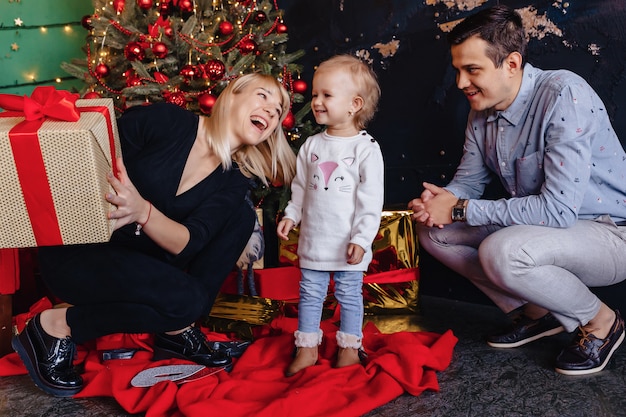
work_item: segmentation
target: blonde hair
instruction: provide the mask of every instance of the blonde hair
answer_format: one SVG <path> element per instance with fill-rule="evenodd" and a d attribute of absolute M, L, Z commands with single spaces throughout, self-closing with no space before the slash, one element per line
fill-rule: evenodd
<path fill-rule="evenodd" d="M 381 94 L 381 90 L 375 73 L 371 67 L 363 61 L 354 56 L 346 54 L 340 54 L 332 57 L 324 61 L 318 66 L 317 71 L 325 69 L 340 69 L 349 73 L 357 89 L 357 95 L 363 99 L 363 106 L 354 116 L 354 121 L 357 128 L 361 130 L 365 129 L 376 113 L 379 99 Z"/>
<path fill-rule="evenodd" d="M 289 145 L 283 131 L 282 124 L 290 109 L 290 98 L 284 87 L 271 75 L 256 73 L 252 73 L 241 76 L 230 82 L 218 97 L 213 107 L 211 116 L 206 119 L 205 128 L 205 133 L 209 139 L 209 145 L 219 157 L 223 168 L 228 170 L 232 165 L 232 160 L 237 163 L 242 173 L 248 177 L 257 177 L 267 186 L 269 182 L 274 183 L 289 184 L 295 175 L 295 154 Z M 280 97 L 282 110 L 280 119 L 277 127 L 267 140 L 255 146 L 249 145 L 243 145 L 231 154 L 230 143 L 228 139 L 228 128 L 233 108 L 237 103 L 236 96 L 246 90 L 253 83 L 255 87 L 261 86 Z"/>

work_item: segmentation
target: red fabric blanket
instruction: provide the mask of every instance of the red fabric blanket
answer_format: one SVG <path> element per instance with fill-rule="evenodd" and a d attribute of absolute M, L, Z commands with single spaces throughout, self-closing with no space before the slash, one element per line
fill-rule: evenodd
<path fill-rule="evenodd" d="M 128 413 L 145 413 L 146 417 L 227 415 L 231 417 L 246 416 L 330 416 L 360 416 L 388 402 L 406 392 L 416 396 L 427 390 L 439 391 L 436 372 L 443 370 L 449 365 L 457 339 L 450 330 L 441 335 L 428 332 L 402 332 L 383 334 L 370 322 L 364 329 L 364 346 L 369 356 L 364 366 L 357 365 L 338 369 L 332 367 L 336 350 L 335 334 L 338 329 L 332 320 L 323 321 L 324 341 L 320 348 L 320 359 L 318 365 L 310 367 L 289 379 L 282 374 L 290 361 L 293 350 L 293 332 L 297 326 L 297 320 L 292 318 L 278 318 L 272 322 L 269 329 L 255 341 L 236 362 L 231 373 L 221 372 L 193 381 L 180 384 L 170 381 L 163 381 L 149 388 L 133 388 L 129 382 L 139 371 L 156 366 L 189 363 L 181 360 L 151 361 L 151 339 L 149 335 L 113 335 L 100 339 L 92 346 L 80 345 L 78 361 L 84 362 L 85 387 L 76 397 L 112 396 Z M 0 376 L 26 374 L 25 369 L 16 353 L 0 358 Z M 122 347 L 141 348 L 132 359 L 101 360 L 100 350 Z M 224 335 L 206 332 L 210 340 L 228 340 Z M 18 315 L 16 323 L 19 329 L 28 317 Z M 39 304 L 29 315 L 47 306 Z"/>

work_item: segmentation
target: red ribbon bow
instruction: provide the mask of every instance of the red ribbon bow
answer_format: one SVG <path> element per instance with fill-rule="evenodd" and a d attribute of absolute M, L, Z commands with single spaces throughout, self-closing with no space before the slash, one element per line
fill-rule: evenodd
<path fill-rule="evenodd" d="M 40 87 L 36 87 L 30 97 L 7 94 L 0 94 L 0 108 L 7 110 L 1 114 L 4 117 L 25 117 L 26 121 L 34 121 L 49 118 L 64 121 L 74 122 L 79 120 L 80 115 L 75 104 L 79 96 L 62 90 L 57 90 L 52 86 L 44 86 Z"/>

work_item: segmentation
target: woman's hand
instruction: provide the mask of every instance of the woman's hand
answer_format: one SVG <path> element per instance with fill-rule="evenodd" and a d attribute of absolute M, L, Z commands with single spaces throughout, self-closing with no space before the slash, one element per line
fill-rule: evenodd
<path fill-rule="evenodd" d="M 129 178 L 121 157 L 117 158 L 118 172 L 117 179 L 111 171 L 107 175 L 107 179 L 117 194 L 107 193 L 105 197 L 108 202 L 117 207 L 108 213 L 108 218 L 116 220 L 114 229 L 118 229 L 130 223 L 137 222 L 142 224 L 146 222 L 149 214 L 150 207 L 150 203 L 143 198 L 132 183 Z"/>

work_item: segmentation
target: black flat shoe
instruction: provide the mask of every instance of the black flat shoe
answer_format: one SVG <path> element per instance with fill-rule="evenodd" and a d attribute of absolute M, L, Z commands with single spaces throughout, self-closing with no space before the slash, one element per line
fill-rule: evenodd
<path fill-rule="evenodd" d="M 211 348 L 204 334 L 201 330 L 193 326 L 181 333 L 174 335 L 170 335 L 162 333 L 155 335 L 153 360 L 160 360 L 174 358 L 189 360 L 208 367 L 224 367 L 226 371 L 232 370 L 232 358 L 225 353 Z"/>
<path fill-rule="evenodd" d="M 605 339 L 601 339 L 590 333 L 586 332 L 584 328 L 579 327 L 579 331 L 572 341 L 571 344 L 562 351 L 557 358 L 556 363 L 555 370 L 559 373 L 567 375 L 586 375 L 602 371 L 609 362 L 613 354 L 621 344 L 625 337 L 625 325 L 619 311 L 615 310 L 616 317 L 609 333 Z"/>
<path fill-rule="evenodd" d="M 75 353 L 75 345 L 70 337 L 61 339 L 50 336 L 41 327 L 39 313 L 28 322 L 23 331 L 12 339 L 12 347 L 17 352 L 27 369 L 30 376 L 38 387 L 49 394 L 59 397 L 69 397 L 79 392 L 83 387 L 83 381 L 81 377 L 76 371 L 73 365 L 73 361 Z"/>
<path fill-rule="evenodd" d="M 524 315 L 517 316 L 513 321 L 512 325 L 507 330 L 500 334 L 489 336 L 487 340 L 488 345 L 495 348 L 511 348 L 518 347 L 541 338 L 554 335 L 563 332 L 564 328 L 561 324 L 551 313 L 548 313 L 541 318 L 535 320 L 531 319 Z"/>

